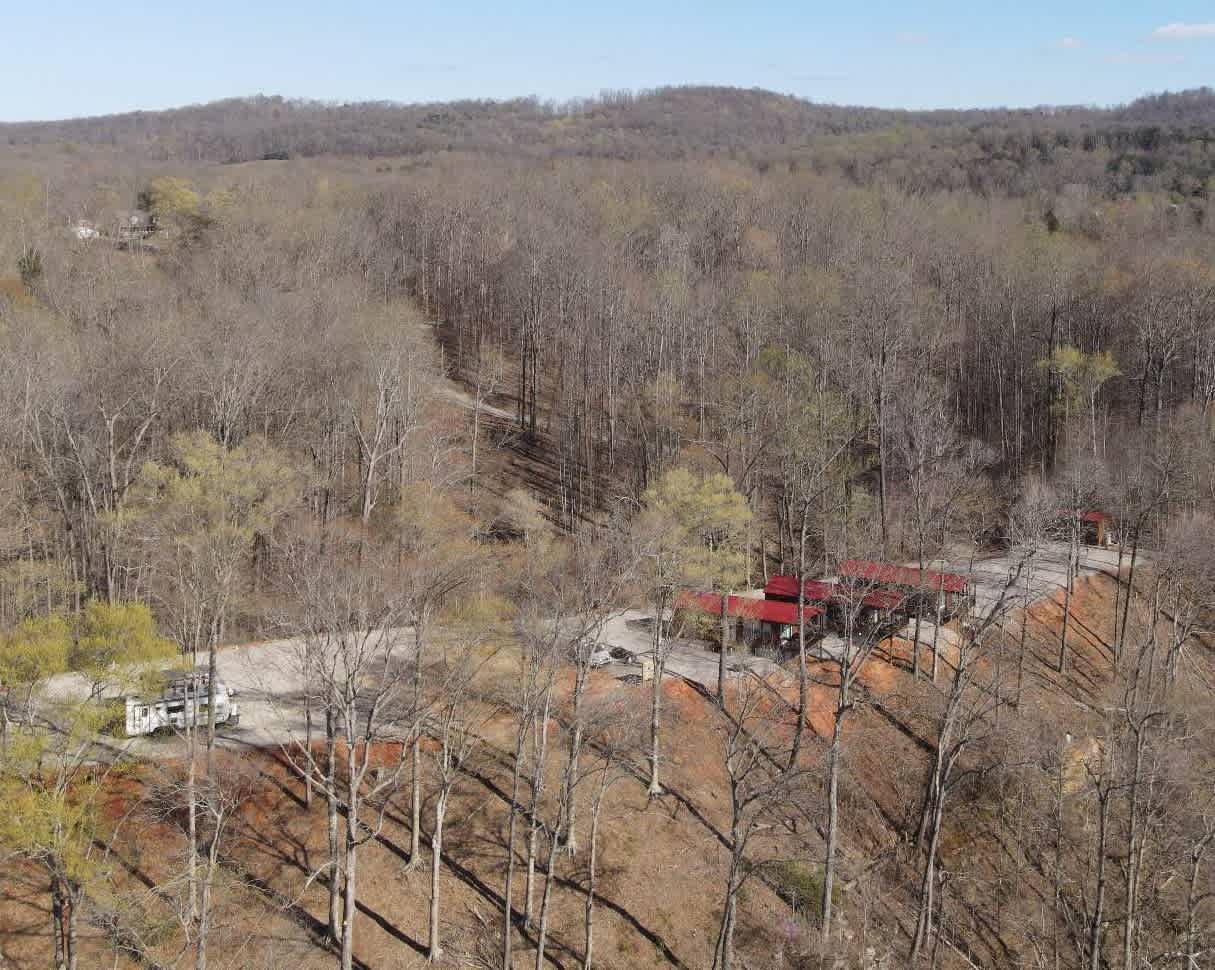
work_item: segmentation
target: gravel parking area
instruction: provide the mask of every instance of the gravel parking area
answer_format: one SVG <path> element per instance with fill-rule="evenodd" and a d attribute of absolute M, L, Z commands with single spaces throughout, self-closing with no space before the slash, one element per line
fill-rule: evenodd
<path fill-rule="evenodd" d="M 1069 545 L 1063 542 L 1044 544 L 1031 552 L 1024 548 L 1015 548 L 1001 554 L 971 560 L 941 559 L 930 562 L 928 568 L 959 573 L 970 577 L 975 591 L 975 612 L 983 617 L 993 609 L 1007 590 L 1007 605 L 1018 607 L 1051 595 L 1066 584 Z M 1081 546 L 1078 575 L 1082 577 L 1105 573 L 1113 576 L 1118 566 L 1118 549 Z M 1015 584 L 1008 588 L 1015 575 Z M 1130 559 L 1126 556 L 1123 565 Z"/>
<path fill-rule="evenodd" d="M 234 727 L 220 726 L 217 735 L 221 744 L 233 746 L 273 746 L 303 739 L 305 734 L 304 699 L 304 680 L 301 670 L 303 640 L 283 639 L 274 641 L 221 647 L 217 656 L 218 680 L 239 692 L 236 699 L 240 707 L 240 722 Z M 88 696 L 88 683 L 76 673 L 53 678 L 45 687 L 44 696 L 51 700 Z M 139 738 L 130 743 L 131 750 L 145 754 L 176 744 L 175 739 Z M 410 629 L 391 630 L 394 652 L 407 657 L 412 651 Z M 199 669 L 206 669 L 207 657 L 199 657 Z M 313 730 L 323 732 L 323 723 L 314 722 Z"/>
<path fill-rule="evenodd" d="M 304 737 L 303 677 L 300 671 L 303 643 L 295 638 L 248 645 L 223 647 L 217 657 L 220 680 L 237 690 L 241 713 L 238 727 L 221 729 L 222 743 L 235 746 L 274 746 Z M 949 558 L 932 561 L 929 567 L 969 575 L 975 588 L 976 612 L 982 614 L 993 609 L 1007 589 L 1008 606 L 1017 607 L 1052 594 L 1065 583 L 1068 553 L 1066 543 L 1051 543 L 1027 557 L 1024 550 L 1013 549 L 1001 554 L 968 560 Z M 668 675 L 683 677 L 710 690 L 716 690 L 719 654 L 692 640 L 677 640 L 668 644 Z M 601 642 L 637 655 L 653 652 L 653 614 L 631 609 L 610 618 L 602 629 Z M 1082 577 L 1103 573 L 1113 575 L 1118 565 L 1118 549 L 1082 547 L 1079 573 Z M 78 674 L 53 678 L 44 692 L 49 699 L 87 696 L 89 686 Z M 731 675 L 742 669 L 767 677 L 782 671 L 772 660 L 739 654 L 727 658 Z M 615 662 L 603 669 L 620 678 L 639 675 L 639 665 Z M 408 629 L 393 630 L 394 650 L 406 656 L 412 647 Z M 817 644 L 817 655 L 835 656 L 843 643 L 830 635 Z M 147 753 L 174 742 L 137 738 L 132 747 Z M 1008 582 L 1023 561 L 1025 565 L 1011 590 Z M 925 622 L 921 631 L 930 635 L 931 627 Z"/>
<path fill-rule="evenodd" d="M 1028 549 L 1012 549 L 1000 554 L 971 559 L 953 558 L 938 559 L 926 564 L 932 569 L 959 573 L 970 577 L 975 593 L 975 612 L 984 617 L 1005 597 L 1005 608 L 1018 608 L 1051 595 L 1065 584 L 1069 551 L 1067 542 L 1052 542 L 1035 549 L 1031 556 Z M 718 654 L 690 641 L 675 641 L 669 645 L 668 671 L 711 689 L 717 688 Z M 633 609 L 613 618 L 605 625 L 601 639 L 607 644 L 624 648 L 635 654 L 651 653 L 653 648 L 653 614 Z M 1084 577 L 1103 573 L 1114 576 L 1118 567 L 1118 549 L 1081 546 L 1078 576 Z M 764 658 L 739 655 L 728 660 L 732 667 L 742 666 L 762 676 L 781 670 L 777 664 Z M 819 656 L 838 656 L 844 646 L 839 637 L 829 634 L 815 646 Z M 613 665 L 608 670 L 620 677 L 636 671 L 636 667 Z M 923 622 L 920 637 L 931 636 L 931 623 Z M 1124 569 L 1130 559 L 1127 553 L 1122 562 Z"/>

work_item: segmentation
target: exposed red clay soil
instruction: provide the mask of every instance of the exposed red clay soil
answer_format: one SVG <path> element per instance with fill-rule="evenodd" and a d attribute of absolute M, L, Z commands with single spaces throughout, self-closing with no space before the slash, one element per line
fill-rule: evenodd
<path fill-rule="evenodd" d="M 725 721 L 710 700 L 683 680 L 663 684 L 663 798 L 648 800 L 645 757 L 637 754 L 614 789 L 602 823 L 596 965 L 606 970 L 653 966 L 709 967 L 726 872 L 730 812 L 722 754 Z M 897 639 L 882 644 L 860 672 L 856 703 L 844 720 L 843 855 L 845 893 L 873 893 L 881 900 L 883 941 L 898 949 L 909 922 L 911 891 L 904 865 L 931 754 L 932 720 L 927 686 L 910 675 L 910 643 Z M 303 807 L 304 788 L 278 751 L 250 751 L 236 761 L 253 780 L 224 846 L 225 878 L 219 888 L 215 953 L 239 953 L 242 967 L 332 967 L 334 958 L 319 936 L 328 898 L 323 875 L 304 886 L 327 858 L 324 801 Z M 480 728 L 483 738 L 453 796 L 446 827 L 442 892 L 449 952 L 456 954 L 496 940 L 504 864 L 513 720 L 500 712 Z M 423 967 L 429 890 L 429 842 L 433 802 L 424 805 L 422 865 L 409 869 L 408 770 L 401 791 L 366 814 L 375 832 L 359 854 L 360 913 L 356 921 L 356 956 L 367 967 Z M 1056 723 L 1075 697 L 1093 696 L 1108 679 L 1114 627 L 1114 581 L 1106 576 L 1079 581 L 1071 602 L 1064 673 L 1056 670 L 1063 609 L 1061 597 L 1034 605 L 1025 616 L 1025 690 L 1019 715 L 1028 723 Z M 169 905 L 146 885 L 168 886 L 181 869 L 183 843 L 178 825 L 147 810 L 150 790 L 173 774 L 174 765 L 158 762 L 112 780 L 100 809 L 105 825 L 118 827 L 109 868 L 118 889 L 136 893 L 144 911 L 124 915 L 171 925 Z M 756 845 L 765 857 L 794 861 L 812 870 L 821 856 L 817 783 L 836 708 L 831 665 L 813 663 L 803 763 L 810 781 L 799 816 Z M 13 970 L 46 966 L 51 951 L 45 878 L 33 868 L 7 865 L 0 874 L 0 954 Z M 992 817 L 960 810 L 944 836 L 944 863 L 980 887 L 995 879 L 1018 851 Z M 749 882 L 739 919 L 740 956 L 749 967 L 769 967 L 790 930 L 790 909 L 759 879 Z M 559 857 L 551 927 L 552 955 L 566 967 L 576 966 L 581 952 L 585 853 Z M 588 682 L 589 699 L 616 697 L 646 723 L 652 685 L 623 684 L 596 670 Z M 769 680 L 760 703 L 787 736 L 795 729 L 796 677 Z M 970 944 L 983 965 L 996 966 L 1006 956 L 1001 935 L 1016 933 L 1017 899 L 1009 899 L 1004 924 L 982 930 Z M 564 734 L 551 725 L 544 813 L 551 815 L 564 759 Z M 114 964 L 99 931 L 82 923 L 85 967 Z M 577 833 L 585 843 L 592 780 L 579 788 Z M 403 756 L 399 745 L 382 745 L 372 752 L 375 766 L 395 767 Z M 1004 624 L 1011 661 L 1022 630 L 1019 612 Z M 1000 859 L 974 854 L 977 844 L 1006 846 Z M 520 865 L 514 907 L 524 908 L 524 874 Z M 171 932 L 156 947 L 168 954 L 181 940 Z M 961 966 L 952 952 L 941 952 L 942 967 Z M 433 746 L 423 754 L 429 792 Z M 526 818 L 523 814 L 515 852 L 523 852 Z M 931 652 L 920 654 L 924 676 L 931 668 Z M 1024 863 L 1019 878 L 1033 881 L 1032 867 Z M 589 768 L 597 755 L 589 747 L 583 761 Z M 531 944 L 519 939 L 521 958 Z"/>

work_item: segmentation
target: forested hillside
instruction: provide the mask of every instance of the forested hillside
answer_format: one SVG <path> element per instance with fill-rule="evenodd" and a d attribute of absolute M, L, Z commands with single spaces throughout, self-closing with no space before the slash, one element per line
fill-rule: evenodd
<path fill-rule="evenodd" d="M 818 105 L 761 91 L 683 87 L 554 107 L 533 102 L 330 106 L 260 97 L 164 112 L 0 127 L 0 966 L 284 966 L 532 966 L 1134 968 L 1208 966 L 1215 951 L 1212 610 L 1215 606 L 1215 156 L 1215 94 L 1206 90 L 1148 97 L 1122 108 L 908 113 Z M 171 667 L 196 714 L 149 740 L 124 727 Z M 731 603 L 752 630 L 767 581 L 780 574 L 795 591 L 766 640 L 731 644 Z M 939 582 L 932 596 L 875 577 L 843 582 L 858 560 L 897 564 Z M 239 688 L 240 722 L 220 722 L 220 679 Z"/>
<path fill-rule="evenodd" d="M 885 179 L 913 192 L 966 189 L 981 194 L 1030 194 L 1081 182 L 1104 195 L 1126 194 L 1140 187 L 1161 187 L 1187 198 L 1206 198 L 1207 181 L 1214 172 L 1210 145 L 1215 127 L 1215 96 L 1209 88 L 1146 97 L 1123 107 L 1104 109 L 1080 107 L 914 112 L 817 103 L 756 89 L 676 87 L 641 93 L 619 92 L 563 104 L 527 99 L 412 105 L 384 103 L 330 104 L 261 96 L 164 111 L 52 122 L 0 125 L 0 142 L 13 147 L 91 145 L 142 159 L 179 163 L 236 162 L 272 158 L 344 155 L 427 157 L 432 153 L 471 152 L 499 158 L 550 159 L 580 157 L 626 160 L 727 159 L 766 169 L 772 165 L 842 173 L 862 185 Z"/>

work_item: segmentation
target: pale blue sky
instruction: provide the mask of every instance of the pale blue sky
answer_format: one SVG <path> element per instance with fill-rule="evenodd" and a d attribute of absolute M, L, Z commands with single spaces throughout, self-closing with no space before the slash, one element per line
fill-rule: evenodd
<path fill-rule="evenodd" d="M 697 82 L 757 86 L 822 101 L 911 108 L 1123 102 L 1143 93 L 1215 83 L 1215 3 L 1189 0 L 1069 0 L 874 2 L 795 0 L 577 3 L 386 0 L 75 0 L 12 1 L 0 19 L 0 121 L 53 118 L 172 106 L 256 93 L 343 100 L 415 101 L 528 95 L 560 99 L 612 89 Z"/>

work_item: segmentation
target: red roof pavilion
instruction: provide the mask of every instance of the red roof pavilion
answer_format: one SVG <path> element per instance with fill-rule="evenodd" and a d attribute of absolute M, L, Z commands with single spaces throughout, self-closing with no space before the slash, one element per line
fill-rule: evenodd
<path fill-rule="evenodd" d="M 796 603 L 729 595 L 727 603 L 727 615 L 755 620 L 762 622 L 792 626 L 798 623 Z M 676 609 L 691 609 L 717 616 L 721 615 L 721 596 L 713 593 L 693 593 L 685 591 L 678 596 L 675 605 Z M 803 611 L 804 620 L 809 621 L 822 614 L 823 610 L 813 606 L 804 606 Z"/>
<path fill-rule="evenodd" d="M 848 602 L 849 591 L 840 585 L 816 580 L 805 580 L 804 602 L 817 603 Z M 765 587 L 765 597 L 770 601 L 783 601 L 795 606 L 797 597 L 797 580 L 795 576 L 778 575 L 770 578 Z M 862 605 L 876 609 L 887 610 L 896 608 L 903 602 L 903 596 L 895 590 L 873 589 L 865 594 L 861 600 Z"/>
<path fill-rule="evenodd" d="M 947 573 L 866 560 L 849 559 L 839 564 L 838 570 L 841 577 L 871 582 L 886 586 L 896 586 L 914 589 L 939 590 L 949 593 L 964 594 L 969 586 L 966 576 L 954 573 Z"/>

